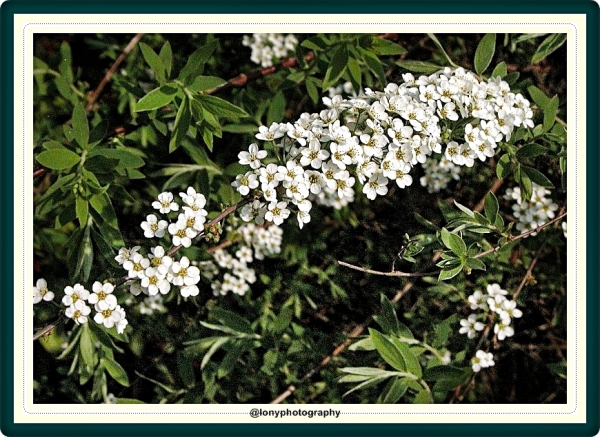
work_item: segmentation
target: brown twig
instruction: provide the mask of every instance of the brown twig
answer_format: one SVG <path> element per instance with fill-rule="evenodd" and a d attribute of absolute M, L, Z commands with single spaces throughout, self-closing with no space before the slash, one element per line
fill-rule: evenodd
<path fill-rule="evenodd" d="M 125 58 L 131 51 L 143 36 L 143 33 L 137 33 L 131 40 L 111 66 L 98 86 L 90 96 L 87 104 L 85 108 L 85 112 L 89 112 L 97 99 L 103 90 L 107 83 L 111 80 L 112 76 Z"/>

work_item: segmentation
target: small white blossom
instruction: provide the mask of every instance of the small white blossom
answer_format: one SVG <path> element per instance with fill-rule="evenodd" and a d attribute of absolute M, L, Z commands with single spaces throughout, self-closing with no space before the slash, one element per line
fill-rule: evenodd
<path fill-rule="evenodd" d="M 33 287 L 33 303 L 36 304 L 42 301 L 42 300 L 47 301 L 52 301 L 54 298 L 54 293 L 48 290 L 47 283 L 45 279 L 41 278 L 36 281 L 36 286 Z"/>

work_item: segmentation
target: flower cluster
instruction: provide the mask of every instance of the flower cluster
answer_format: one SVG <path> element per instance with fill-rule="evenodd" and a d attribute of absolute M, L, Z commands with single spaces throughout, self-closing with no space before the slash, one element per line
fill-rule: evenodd
<path fill-rule="evenodd" d="M 426 174 L 420 178 L 421 186 L 426 187 L 430 193 L 436 193 L 447 188 L 448 184 L 451 180 L 459 180 L 461 167 L 455 164 L 444 156 L 443 156 L 438 160 L 430 159 L 421 164 Z"/>
<path fill-rule="evenodd" d="M 247 47 L 250 47 L 252 51 L 251 56 L 251 61 L 264 67 L 271 67 L 274 61 L 285 57 L 294 52 L 298 42 L 296 38 L 293 34 L 284 35 L 277 33 L 254 33 L 251 37 L 247 35 L 243 36 L 242 44 Z"/>
<path fill-rule="evenodd" d="M 516 202 L 512 205 L 513 215 L 518 221 L 515 228 L 521 232 L 532 231 L 549 220 L 555 218 L 555 213 L 558 209 L 558 205 L 551 200 L 549 196 L 551 192 L 545 188 L 533 183 L 533 195 L 529 201 L 523 201 L 521 197 L 521 192 L 520 187 L 508 188 L 504 196 L 505 199 Z M 530 235 L 537 235 L 537 232 Z"/>
<path fill-rule="evenodd" d="M 483 368 L 492 367 L 495 363 L 493 359 L 493 354 L 482 350 L 478 350 L 475 355 L 472 359 L 472 368 L 474 372 L 479 372 Z"/>
<path fill-rule="evenodd" d="M 136 296 L 143 293 L 149 296 L 166 295 L 170 291 L 172 286 L 179 286 L 182 297 L 196 296 L 200 293 L 197 285 L 200 280 L 200 270 L 185 256 L 175 259 L 169 255 L 163 246 L 157 245 L 146 255 L 139 253 L 140 245 L 132 248 L 121 248 L 115 259 L 127 272 L 127 280 L 136 280 L 130 284 L 130 292 Z M 140 224 L 147 238 L 162 238 L 168 234 L 171 238 L 172 246 L 190 247 L 193 239 L 203 233 L 207 212 L 204 208 L 206 204 L 206 199 L 204 195 L 197 193 L 193 187 L 189 187 L 186 192 L 179 193 L 183 205 L 175 202 L 172 192 L 164 192 L 159 195 L 157 200 L 151 205 L 162 214 L 177 213 L 177 218 L 170 223 L 151 214 Z"/>
<path fill-rule="evenodd" d="M 252 222 L 239 227 L 236 231 L 241 238 L 241 242 L 234 247 L 235 252 L 230 253 L 223 248 L 213 251 L 214 261 L 198 263 L 202 275 L 211 281 L 214 296 L 225 295 L 229 292 L 239 295 L 243 295 L 250 289 L 250 285 L 256 281 L 256 274 L 254 269 L 248 266 L 255 260 L 260 260 L 280 253 L 283 232 L 281 228 L 275 225 L 264 227 L 255 226 Z"/>
<path fill-rule="evenodd" d="M 424 164 L 435 153 L 457 166 L 473 166 L 476 159 L 484 161 L 493 155 L 500 141 L 509 140 L 514 129 L 520 126 L 533 127 L 531 104 L 520 94 L 511 93 L 507 83 L 496 77 L 482 82 L 471 73 L 461 68 L 453 69 L 447 68 L 440 72 L 416 78 L 410 73 L 403 75 L 404 82 L 400 84 L 389 83 L 382 93 L 367 89 L 359 97 L 345 98 L 339 95 L 322 99 L 327 108 L 319 113 L 303 113 L 295 123 L 273 123 L 269 126 L 261 126 L 256 137 L 264 146 L 254 143 L 238 155 L 240 164 L 249 166 L 251 170 L 237 176 L 232 184 L 243 197 L 251 193 L 258 197 L 242 211 L 242 219 L 260 224 L 268 221 L 278 225 L 291 216 L 295 216 L 300 227 L 309 222 L 313 202 L 339 208 L 354 200 L 355 189 L 359 188 L 371 200 L 388 193 L 388 184 L 395 183 L 400 189 L 412 184 L 411 169 L 418 164 Z M 457 123 L 462 119 L 469 119 L 463 128 Z"/>
<path fill-rule="evenodd" d="M 128 323 L 125 311 L 117 302 L 117 298 L 113 293 L 114 289 L 114 285 L 108 282 L 102 283 L 95 281 L 92 287 L 92 293 L 79 283 L 72 286 L 65 287 L 62 302 L 66 307 L 65 315 L 74 320 L 76 324 L 82 324 L 87 323 L 91 310 L 89 305 L 93 305 L 95 311 L 94 320 L 97 324 L 102 324 L 107 328 L 116 327 L 118 334 L 123 333 Z"/>
<path fill-rule="evenodd" d="M 41 278 L 36 281 L 36 285 L 33 288 L 33 303 L 36 304 L 42 301 L 42 300 L 47 301 L 52 301 L 55 296 L 53 292 L 48 289 L 47 282 L 44 278 Z"/>
<path fill-rule="evenodd" d="M 498 283 L 488 284 L 486 289 L 487 293 L 483 293 L 478 290 L 468 297 L 469 306 L 473 310 L 480 310 L 483 312 L 478 314 L 474 313 L 470 314 L 468 318 L 460 320 L 461 327 L 458 333 L 466 334 L 469 339 L 473 339 L 477 334 L 477 332 L 484 330 L 485 326 L 481 320 L 492 320 L 495 322 L 494 327 L 494 332 L 498 340 L 502 341 L 514 335 L 514 330 L 511 325 L 512 319 L 522 317 L 522 311 L 518 309 L 515 301 L 508 298 L 508 292 L 502 288 Z M 477 372 L 481 367 L 489 367 L 481 363 L 487 363 L 487 355 L 493 366 L 492 354 L 488 354 L 480 356 L 476 356 L 473 360 L 477 359 L 480 361 L 474 361 L 473 370 Z M 492 319 L 490 319 L 490 313 L 492 313 Z M 476 364 L 478 367 L 476 371 Z"/>

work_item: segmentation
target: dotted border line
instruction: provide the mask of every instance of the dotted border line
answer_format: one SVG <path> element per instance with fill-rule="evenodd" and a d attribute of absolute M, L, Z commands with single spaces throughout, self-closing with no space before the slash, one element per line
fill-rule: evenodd
<path fill-rule="evenodd" d="M 23 47 L 23 67 L 25 63 L 26 52 L 25 41 L 25 30 L 31 25 L 144 25 L 241 25 L 363 25 L 443 25 L 452 26 L 475 25 L 561 25 L 571 25 L 575 31 L 575 59 L 574 63 L 575 73 L 575 120 L 578 120 L 578 106 L 577 102 L 578 94 L 578 30 L 576 24 L 563 22 L 547 23 L 508 22 L 504 23 L 493 22 L 473 23 L 407 22 L 353 22 L 349 23 L 309 22 L 241 22 L 231 23 L 213 22 L 167 23 L 166 22 L 146 23 L 133 22 L 129 23 L 106 23 L 102 22 L 76 23 L 55 23 L 35 22 L 24 25 L 22 33 Z M 577 335 L 575 335 L 575 363 L 574 367 L 575 383 L 575 405 L 573 410 L 569 412 L 472 412 L 390 412 L 340 412 L 340 415 L 395 415 L 399 416 L 410 415 L 553 415 L 567 415 L 575 413 L 578 408 L 578 375 L 577 371 L 578 357 L 578 346 Z M 25 403 L 25 371 L 23 377 L 23 411 L 28 414 L 35 415 L 116 415 L 124 414 L 129 415 L 248 415 L 250 413 L 220 412 L 93 412 L 31 412 L 27 410 Z M 574 293 L 575 307 L 575 319 L 574 328 L 577 333 L 578 321 L 577 305 L 578 297 L 578 284 L 577 280 L 578 262 L 577 239 L 577 220 L 572 220 L 575 224 L 575 289 Z M 26 175 L 25 168 L 26 137 L 25 126 L 25 113 L 26 103 L 24 99 L 22 112 L 23 126 L 23 198 L 25 198 L 25 179 Z M 25 219 L 25 202 L 23 208 L 23 247 L 25 247 L 26 226 Z M 578 150 L 575 146 L 575 180 L 578 180 Z M 23 296 L 23 320 L 25 320 L 25 311 L 27 287 L 24 283 Z M 25 67 L 22 72 L 23 94 L 25 99 Z M 575 212 L 578 206 L 577 187 L 575 187 Z M 23 277 L 27 277 L 25 270 L 25 254 L 23 254 Z M 25 351 L 23 351 L 22 369 L 26 368 Z M 24 345 L 27 338 L 24 325 L 22 331 Z M 577 125 L 574 129 L 575 142 L 577 146 Z"/>

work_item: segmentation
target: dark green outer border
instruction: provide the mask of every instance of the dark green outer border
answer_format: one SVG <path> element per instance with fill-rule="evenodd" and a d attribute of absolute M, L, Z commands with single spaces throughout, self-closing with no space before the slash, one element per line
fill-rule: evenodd
<path fill-rule="evenodd" d="M 600 243 L 598 204 L 600 179 L 599 139 L 598 128 L 600 95 L 598 86 L 600 26 L 598 3 L 590 0 L 557 1 L 553 0 L 506 0 L 489 4 L 484 0 L 479 4 L 462 0 L 450 1 L 421 0 L 405 4 L 384 0 L 366 1 L 347 0 L 340 4 L 307 0 L 292 5 L 284 2 L 271 5 L 264 1 L 229 1 L 225 4 L 214 2 L 195 2 L 107 1 L 94 3 L 83 0 L 79 2 L 6 1 L 0 8 L 0 52 L 3 60 L 0 70 L 0 81 L 3 104 L 0 110 L 0 184 L 3 205 L 11 205 L 0 213 L 0 242 L 2 290 L 0 294 L 0 321 L 2 346 L 0 364 L 1 404 L 0 408 L 2 433 L 11 436 L 37 436 L 70 435 L 93 436 L 146 435 L 150 436 L 177 435 L 285 435 L 289 436 L 337 434 L 347 436 L 378 435 L 422 435 L 509 436 L 530 435 L 557 436 L 590 436 L 598 433 L 600 412 L 598 394 L 600 390 L 599 373 L 599 284 L 597 272 Z M 378 13 L 382 14 L 411 13 L 481 14 L 485 13 L 524 14 L 528 13 L 585 14 L 587 21 L 587 108 L 579 108 L 579 114 L 585 115 L 587 124 L 587 219 L 588 229 L 586 278 L 587 282 L 587 423 L 581 424 L 343 424 L 322 425 L 310 424 L 106 424 L 62 424 L 26 425 L 14 423 L 13 386 L 14 377 L 13 356 L 15 327 L 13 317 L 14 295 L 13 265 L 21 261 L 13 259 L 14 225 L 12 211 L 14 192 L 14 116 L 11 105 L 13 101 L 14 65 L 13 15 L 17 14 L 98 13 L 121 13 L 161 13 L 162 14 L 185 13 L 301 13 L 305 14 Z"/>

